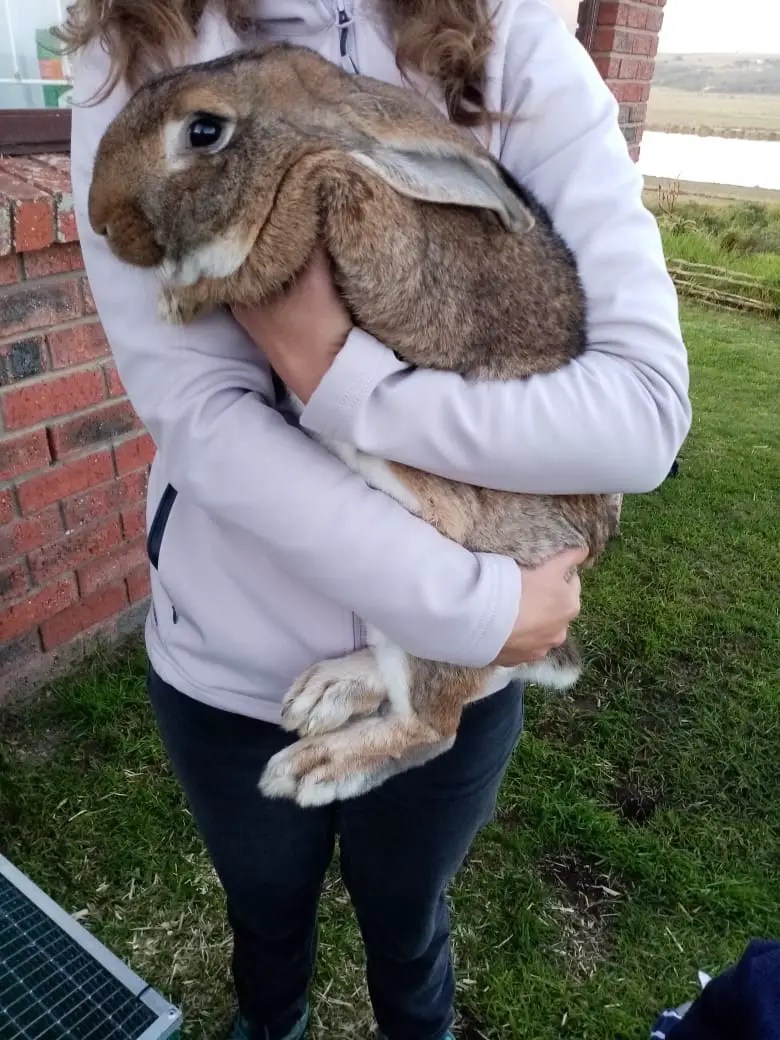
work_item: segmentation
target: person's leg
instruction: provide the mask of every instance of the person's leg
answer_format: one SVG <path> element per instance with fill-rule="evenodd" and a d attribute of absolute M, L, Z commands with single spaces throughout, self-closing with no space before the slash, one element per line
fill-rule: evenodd
<path fill-rule="evenodd" d="M 322 882 L 333 852 L 335 823 L 333 809 L 303 810 L 288 801 L 267 800 L 256 787 L 267 760 L 293 739 L 275 726 L 212 708 L 179 693 L 150 671 L 148 689 L 163 741 L 227 896 L 228 914 L 234 937 L 233 974 L 241 1014 L 248 1024 L 248 1040 L 280 1040 L 295 1030 L 306 1010 L 307 991 L 313 967 L 317 908 Z"/>
<path fill-rule="evenodd" d="M 451 960 L 446 891 L 480 829 L 492 817 L 500 784 L 523 724 L 522 688 L 515 685 L 465 709 L 454 748 L 437 759 L 392 779 L 363 797 L 340 804 L 338 812 L 342 873 L 357 913 L 366 949 L 368 984 L 380 1032 L 389 1040 L 441 1040 L 451 1026 L 455 986 Z"/>

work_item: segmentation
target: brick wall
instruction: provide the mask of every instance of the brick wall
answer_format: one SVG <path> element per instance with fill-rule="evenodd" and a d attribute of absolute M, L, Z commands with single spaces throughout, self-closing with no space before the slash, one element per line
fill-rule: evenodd
<path fill-rule="evenodd" d="M 590 48 L 594 61 L 620 104 L 620 120 L 632 158 L 638 158 L 645 121 L 659 38 L 666 0 L 601 0 L 598 8 L 597 21 Z"/>
<path fill-rule="evenodd" d="M 141 624 L 149 583 L 145 559 L 143 506 L 147 474 L 153 448 L 125 396 L 108 351 L 83 270 L 72 208 L 67 157 L 0 160 L 0 699 L 36 684 L 42 677 L 69 666 L 100 637 L 111 639 Z"/>

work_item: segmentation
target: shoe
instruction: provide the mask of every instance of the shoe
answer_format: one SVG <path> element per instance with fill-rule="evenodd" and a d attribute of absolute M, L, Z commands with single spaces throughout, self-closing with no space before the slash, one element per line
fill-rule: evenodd
<path fill-rule="evenodd" d="M 229 1036 L 229 1040 L 251 1040 L 250 1026 L 247 1020 L 239 1013 L 236 1014 Z M 285 1036 L 280 1040 L 303 1040 L 306 1035 L 310 1013 L 308 1007 L 299 1020 Z"/>
<path fill-rule="evenodd" d="M 452 1031 L 448 1031 L 442 1038 L 442 1040 L 455 1040 L 455 1037 Z M 386 1040 L 386 1038 L 381 1034 L 377 1034 L 378 1040 Z"/>

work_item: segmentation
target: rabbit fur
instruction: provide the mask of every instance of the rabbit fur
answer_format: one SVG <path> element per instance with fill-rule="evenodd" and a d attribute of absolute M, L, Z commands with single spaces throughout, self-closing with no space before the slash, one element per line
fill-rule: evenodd
<path fill-rule="evenodd" d="M 161 75 L 140 88 L 107 130 L 98 149 L 89 198 L 90 222 L 121 260 L 159 270 L 163 283 L 162 306 L 168 321 L 187 322 L 216 307 L 257 304 L 282 290 L 304 268 L 319 241 L 327 248 L 337 285 L 357 325 L 390 346 L 409 365 L 451 371 L 470 379 L 518 379 L 560 368 L 585 350 L 585 302 L 574 259 L 541 206 L 475 140 L 415 93 L 359 75 L 353 77 L 306 48 L 276 43 Z M 302 737 L 269 761 L 259 784 L 266 794 L 308 806 L 363 794 L 396 773 L 427 761 L 452 746 L 464 707 L 496 687 L 496 666 L 477 669 L 413 658 L 378 632 L 369 631 L 369 648 L 313 666 L 295 682 L 283 701 L 282 724 Z M 466 485 L 363 454 L 348 444 L 327 445 L 368 482 L 470 550 L 504 554 L 531 568 L 566 548 L 586 548 L 592 564 L 618 529 L 621 495 L 518 495 Z M 581 673 L 577 650 L 570 641 L 539 662 L 501 673 L 555 688 L 568 688 Z"/>

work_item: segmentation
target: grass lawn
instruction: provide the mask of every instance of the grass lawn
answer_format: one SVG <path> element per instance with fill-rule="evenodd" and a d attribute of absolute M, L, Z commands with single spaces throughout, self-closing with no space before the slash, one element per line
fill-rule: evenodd
<path fill-rule="evenodd" d="M 686 201 L 683 195 L 675 200 L 672 193 L 666 206 L 659 204 L 659 199 L 651 200 L 651 206 L 658 217 L 667 257 L 719 267 L 730 273 L 743 273 L 762 279 L 765 285 L 767 299 L 780 301 L 780 207 L 753 202 L 736 202 L 727 206 L 706 206 Z"/>
<path fill-rule="evenodd" d="M 778 444 L 780 341 L 777 324 L 686 307 L 696 419 L 677 477 L 653 494 L 626 501 L 622 539 L 598 573 L 587 578 L 582 633 L 591 666 L 575 698 L 555 702 L 530 694 L 527 730 L 507 778 L 497 819 L 480 838 L 453 894 L 464 1040 L 618 1040 L 644 1039 L 658 1010 L 695 995 L 697 968 L 718 972 L 739 955 L 751 936 L 780 937 L 780 629 L 777 594 L 780 463 Z M 217 1037 L 229 1014 L 228 945 L 220 894 L 157 741 L 144 700 L 142 654 L 136 649 L 96 663 L 23 714 L 0 716 L 0 847 L 70 911 L 85 911 L 84 922 L 153 984 L 184 1006 L 188 1038 Z M 369 1017 L 362 986 L 360 949 L 345 893 L 334 874 L 324 901 L 314 1037 L 367 1037 Z"/>

